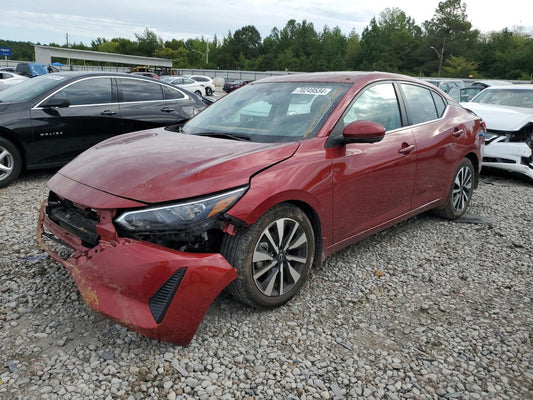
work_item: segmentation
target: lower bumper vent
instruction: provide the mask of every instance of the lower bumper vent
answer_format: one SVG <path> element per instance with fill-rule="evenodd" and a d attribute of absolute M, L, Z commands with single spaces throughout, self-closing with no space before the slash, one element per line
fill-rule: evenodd
<path fill-rule="evenodd" d="M 172 300 L 185 274 L 187 268 L 181 268 L 174 273 L 156 292 L 149 300 L 149 304 L 150 310 L 154 319 L 158 324 L 161 323 Z"/>

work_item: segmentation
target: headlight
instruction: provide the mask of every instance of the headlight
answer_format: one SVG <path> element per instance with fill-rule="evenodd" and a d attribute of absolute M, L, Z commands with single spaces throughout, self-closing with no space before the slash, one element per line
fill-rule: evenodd
<path fill-rule="evenodd" d="M 226 211 L 244 194 L 248 187 L 243 187 L 238 189 L 212 196 L 199 199 L 194 201 L 157 207 L 146 208 L 139 210 L 126 212 L 114 220 L 116 223 L 129 231 L 141 232 L 146 231 L 162 231 L 175 230 L 194 223 L 210 218 Z"/>

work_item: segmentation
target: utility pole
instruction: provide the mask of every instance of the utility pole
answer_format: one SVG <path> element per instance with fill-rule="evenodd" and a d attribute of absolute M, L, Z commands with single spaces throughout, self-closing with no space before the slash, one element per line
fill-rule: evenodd
<path fill-rule="evenodd" d="M 441 75 L 441 71 L 443 62 L 444 48 L 444 43 L 443 45 L 442 52 L 439 52 L 435 47 L 431 46 L 430 48 L 434 50 L 437 54 L 439 58 L 439 63 L 438 74 L 439 78 Z"/>

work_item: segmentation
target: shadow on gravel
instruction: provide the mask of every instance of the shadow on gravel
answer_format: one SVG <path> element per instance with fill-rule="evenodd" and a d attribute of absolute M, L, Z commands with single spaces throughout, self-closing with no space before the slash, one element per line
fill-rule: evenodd
<path fill-rule="evenodd" d="M 493 228 L 493 225 L 491 221 L 486 218 L 480 216 L 465 214 L 464 215 L 457 219 L 450 222 L 468 224 L 473 224 L 486 225 L 491 228 Z"/>
<path fill-rule="evenodd" d="M 481 172 L 480 179 L 483 183 L 491 185 L 503 185 L 507 186 L 511 183 L 514 183 L 518 185 L 533 185 L 533 180 L 522 174 L 501 170 L 488 168 L 484 167 Z"/>

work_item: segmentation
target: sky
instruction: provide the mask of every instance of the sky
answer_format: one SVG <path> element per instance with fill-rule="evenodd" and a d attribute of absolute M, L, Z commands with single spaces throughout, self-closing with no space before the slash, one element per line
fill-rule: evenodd
<path fill-rule="evenodd" d="M 197 38 L 212 40 L 215 35 L 220 39 L 247 25 L 254 25 L 263 39 L 270 34 L 272 28 L 282 29 L 290 19 L 312 23 L 317 32 L 321 32 L 326 24 L 330 29 L 338 26 L 346 36 L 354 29 L 360 35 L 373 17 L 379 18 L 379 14 L 386 8 L 400 8 L 419 25 L 432 18 L 440 0 L 337 0 L 333 1 L 319 0 L 293 0 L 289 1 L 271 0 L 188 0 L 145 0 L 113 1 L 91 0 L 50 1 L 34 0 L 2 0 L 2 9 L 0 13 L 0 39 L 44 44 L 55 43 L 63 46 L 67 41 L 90 45 L 91 41 L 99 37 L 110 39 L 119 37 L 135 40 L 135 34 L 142 34 L 147 27 L 163 40 Z M 522 26 L 527 33 L 533 34 L 533 0 L 508 0 L 493 3 L 486 0 L 463 0 L 467 7 L 468 20 L 483 33 Z"/>

